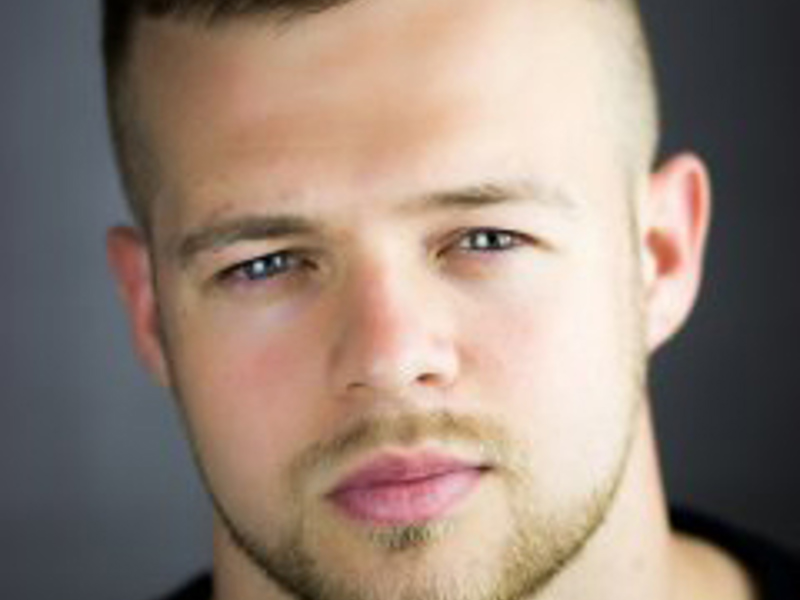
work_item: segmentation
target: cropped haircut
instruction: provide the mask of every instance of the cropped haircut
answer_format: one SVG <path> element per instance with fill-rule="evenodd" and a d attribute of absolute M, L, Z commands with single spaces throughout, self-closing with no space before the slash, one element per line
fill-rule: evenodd
<path fill-rule="evenodd" d="M 102 49 L 105 72 L 107 102 L 112 141 L 129 208 L 139 227 L 147 234 L 150 230 L 150 204 L 157 192 L 156 172 L 145 135 L 136 120 L 135 101 L 126 80 L 126 71 L 137 24 L 143 19 L 169 19 L 179 22 L 190 22 L 208 27 L 238 19 L 262 17 L 273 23 L 287 25 L 296 20 L 355 2 L 367 2 L 371 0 L 102 0 Z M 631 123 L 624 125 L 637 131 L 634 150 L 648 163 L 653 160 L 659 136 L 658 107 L 655 78 L 637 0 L 585 0 L 592 3 L 608 5 L 628 22 L 621 30 L 625 32 L 616 43 L 625 58 L 623 68 L 628 91 L 635 106 Z"/>

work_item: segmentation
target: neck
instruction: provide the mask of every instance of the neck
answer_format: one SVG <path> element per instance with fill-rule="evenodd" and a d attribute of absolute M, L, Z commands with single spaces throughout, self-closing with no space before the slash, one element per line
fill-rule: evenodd
<path fill-rule="evenodd" d="M 665 498 L 661 482 L 649 410 L 641 410 L 636 435 L 617 496 L 604 522 L 576 559 L 568 566 L 536 600 L 629 600 L 676 600 L 674 585 L 675 564 L 673 548 L 673 537 L 670 531 Z"/>
<path fill-rule="evenodd" d="M 755 600 L 756 593 L 744 567 L 721 549 L 701 540 L 671 530 L 659 466 L 649 407 L 641 413 L 637 434 L 618 495 L 605 521 L 577 559 L 536 600 L 680 600 Z"/>

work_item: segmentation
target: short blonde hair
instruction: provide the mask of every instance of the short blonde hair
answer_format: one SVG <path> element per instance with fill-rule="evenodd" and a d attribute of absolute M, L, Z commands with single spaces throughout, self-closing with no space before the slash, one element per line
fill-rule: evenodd
<path fill-rule="evenodd" d="M 149 206 L 156 191 L 158 168 L 148 147 L 147 137 L 138 123 L 134 94 L 129 93 L 126 71 L 137 23 L 144 18 L 195 22 L 208 27 L 231 20 L 266 16 L 270 21 L 284 24 L 352 2 L 357 0 L 102 0 L 102 45 L 106 82 L 107 103 L 112 141 L 129 208 L 139 227 L 147 234 L 151 229 Z M 607 5 L 619 15 L 622 26 L 614 40 L 617 55 L 624 58 L 619 62 L 621 78 L 625 81 L 624 95 L 623 126 L 632 133 L 626 136 L 626 144 L 632 148 L 627 152 L 636 157 L 638 165 L 651 163 L 655 155 L 660 129 L 656 85 L 651 58 L 637 0 L 585 0 L 596 5 Z"/>

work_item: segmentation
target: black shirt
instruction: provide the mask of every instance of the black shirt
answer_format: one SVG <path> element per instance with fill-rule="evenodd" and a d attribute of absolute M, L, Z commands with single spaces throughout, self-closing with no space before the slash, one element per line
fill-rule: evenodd
<path fill-rule="evenodd" d="M 677 530 L 706 540 L 724 549 L 741 562 L 747 569 L 759 592 L 759 600 L 797 600 L 800 596 L 800 556 L 757 536 L 698 513 L 685 510 L 676 509 L 671 511 L 670 516 L 673 527 Z M 212 589 L 211 575 L 203 574 L 163 600 L 210 600 Z"/>

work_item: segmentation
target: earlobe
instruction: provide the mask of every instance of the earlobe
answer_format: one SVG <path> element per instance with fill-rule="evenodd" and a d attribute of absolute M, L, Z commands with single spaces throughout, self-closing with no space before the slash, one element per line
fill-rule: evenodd
<path fill-rule="evenodd" d="M 642 211 L 641 236 L 642 277 L 644 284 L 649 351 L 654 351 L 674 335 L 686 321 L 695 303 L 702 278 L 702 268 L 710 217 L 711 190 L 707 169 L 699 158 L 690 154 L 681 154 L 669 160 L 651 176 L 649 193 Z"/>
<path fill-rule="evenodd" d="M 108 262 L 116 279 L 118 291 L 128 312 L 134 345 L 138 353 L 148 369 L 161 385 L 169 386 L 169 377 L 166 363 L 152 276 L 151 261 L 147 247 L 140 232 L 135 227 L 119 226 L 109 230 L 106 241 Z"/>

